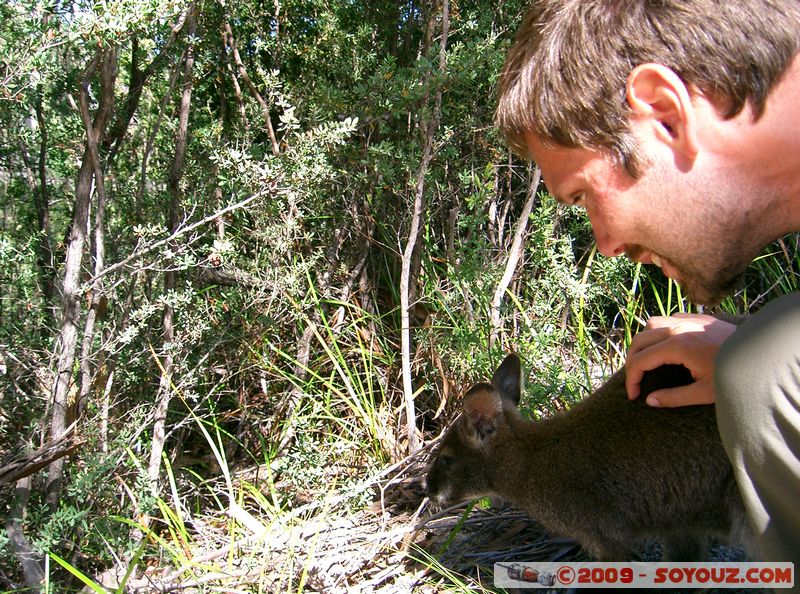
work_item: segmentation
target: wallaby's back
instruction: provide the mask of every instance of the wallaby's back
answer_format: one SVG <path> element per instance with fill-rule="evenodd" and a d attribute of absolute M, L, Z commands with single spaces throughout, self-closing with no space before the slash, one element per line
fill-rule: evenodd
<path fill-rule="evenodd" d="M 440 503 L 496 494 L 521 507 L 551 531 L 576 538 L 593 556 L 603 559 L 629 559 L 644 537 L 660 537 L 670 560 L 702 560 L 708 534 L 726 537 L 734 527 L 739 532 L 744 524 L 741 501 L 717 429 L 713 405 L 658 409 L 645 405 L 644 396 L 655 389 L 678 386 L 692 381 L 686 368 L 668 365 L 647 376 L 642 386 L 643 396 L 632 402 L 626 398 L 623 370 L 610 378 L 600 389 L 564 413 L 534 423 L 523 418 L 518 410 L 520 365 L 517 357 L 511 354 L 496 371 L 492 384 L 478 384 L 465 395 L 464 412 L 445 437 L 427 478 L 430 498 Z"/>

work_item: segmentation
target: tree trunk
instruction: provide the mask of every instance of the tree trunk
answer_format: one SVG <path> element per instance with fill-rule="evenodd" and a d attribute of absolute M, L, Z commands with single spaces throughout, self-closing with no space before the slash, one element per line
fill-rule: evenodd
<path fill-rule="evenodd" d="M 80 275 L 84 246 L 88 232 L 88 224 L 91 198 L 95 172 L 100 166 L 94 162 L 93 155 L 97 155 L 97 147 L 104 134 L 114 108 L 114 88 L 117 70 L 117 49 L 113 46 L 104 50 L 100 50 L 87 68 L 80 92 L 81 108 L 87 135 L 87 141 L 76 185 L 76 199 L 66 249 L 62 295 L 62 321 L 56 349 L 56 375 L 52 391 L 52 405 L 50 439 L 57 440 L 63 435 L 66 423 L 69 390 L 73 380 L 73 367 L 75 361 L 80 313 Z M 60 493 L 64 460 L 60 459 L 51 463 L 48 473 L 46 502 L 52 511 L 57 507 Z M 88 91 L 90 79 L 100 66 L 101 89 L 98 108 L 93 123 L 88 120 Z"/>
<path fill-rule="evenodd" d="M 92 385 L 91 354 L 96 322 L 103 317 L 107 307 L 107 299 L 105 295 L 102 273 L 105 264 L 105 237 L 104 233 L 105 221 L 106 197 L 104 179 L 99 166 L 99 157 L 94 154 L 97 203 L 93 233 L 94 266 L 92 287 L 89 300 L 90 306 L 85 322 L 80 361 L 81 369 L 81 376 L 80 393 L 75 407 L 77 412 L 76 417 L 82 412 L 86 404 Z"/>
<path fill-rule="evenodd" d="M 224 28 L 226 38 L 226 42 L 232 53 L 238 72 L 253 96 L 259 104 L 261 108 L 264 121 L 270 140 L 273 155 L 279 155 L 280 151 L 276 136 L 271 122 L 270 109 L 269 105 L 259 92 L 250 78 L 241 59 L 229 21 L 225 21 Z"/>
<path fill-rule="evenodd" d="M 45 308 L 49 315 L 49 321 L 54 322 L 56 313 L 55 298 L 56 294 L 55 279 L 55 265 L 49 230 L 50 222 L 50 205 L 46 167 L 46 160 L 48 148 L 48 138 L 41 97 L 36 101 L 36 113 L 40 138 L 38 166 L 39 187 L 38 192 L 34 193 L 39 235 L 38 256 L 42 289 Z"/>
<path fill-rule="evenodd" d="M 56 289 L 55 284 L 55 268 L 49 229 L 50 207 L 46 175 L 47 139 L 46 123 L 42 109 L 41 96 L 36 101 L 35 108 L 38 130 L 40 135 L 39 148 L 39 156 L 37 165 L 38 181 L 34 171 L 34 166 L 29 152 L 21 137 L 18 142 L 20 154 L 22 158 L 27 180 L 37 217 L 37 231 L 36 248 L 39 285 L 41 291 L 43 308 L 47 315 L 42 331 L 43 337 L 47 338 L 56 319 L 57 309 L 55 302 Z"/>
<path fill-rule="evenodd" d="M 39 235 L 37 249 L 37 256 L 44 306 L 47 315 L 43 329 L 43 333 L 48 334 L 55 325 L 58 311 L 56 300 L 56 270 L 50 231 L 50 196 L 46 170 L 48 147 L 47 123 L 44 115 L 43 104 L 44 90 L 40 84 L 37 90 L 37 98 L 35 104 L 35 111 L 40 137 L 38 162 L 37 166 L 39 182 L 38 191 L 33 192 L 36 211 Z M 43 24 L 48 24 L 50 20 L 50 15 L 46 13 L 43 17 Z"/>
<path fill-rule="evenodd" d="M 193 87 L 194 41 L 196 26 L 195 4 L 189 8 L 187 19 L 187 31 L 188 45 L 185 62 L 179 116 L 179 122 L 176 138 L 174 159 L 169 174 L 168 183 L 170 198 L 167 220 L 167 226 L 170 233 L 174 233 L 177 229 L 180 221 L 180 183 L 184 169 L 185 156 L 188 142 L 188 127 Z M 161 363 L 161 375 L 157 399 L 153 429 L 153 440 L 148 470 L 149 477 L 154 488 L 159 474 L 162 454 L 164 448 L 166 419 L 172 392 L 172 380 L 174 369 L 174 310 L 170 304 L 165 302 L 163 314 L 163 343 L 164 353 Z M 167 296 L 176 287 L 176 271 L 166 270 L 164 280 L 164 291 Z"/>
<path fill-rule="evenodd" d="M 41 587 L 44 582 L 44 573 L 41 563 L 41 554 L 37 553 L 29 544 L 23 532 L 23 512 L 30 494 L 31 477 L 27 476 L 17 482 L 14 495 L 14 506 L 10 511 L 5 526 L 10 548 L 20 563 L 23 571 L 23 576 L 28 592 L 37 593 L 41 591 Z"/>

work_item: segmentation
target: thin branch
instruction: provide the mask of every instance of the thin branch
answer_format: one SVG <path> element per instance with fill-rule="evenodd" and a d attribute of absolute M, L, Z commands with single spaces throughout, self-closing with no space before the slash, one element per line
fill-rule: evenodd
<path fill-rule="evenodd" d="M 135 252 L 126 258 L 117 263 L 106 268 L 100 273 L 88 281 L 93 282 L 98 278 L 117 271 L 122 268 L 152 252 L 168 244 L 178 238 L 198 228 L 215 221 L 215 219 L 228 213 L 243 208 L 254 201 L 265 196 L 271 191 L 275 190 L 275 187 L 270 187 L 255 193 L 237 203 L 233 204 L 214 212 L 200 220 L 185 227 L 179 228 L 169 236 L 155 242 Z"/>
<path fill-rule="evenodd" d="M 491 305 L 491 314 L 492 328 L 490 336 L 490 348 L 499 336 L 501 328 L 500 309 L 506 291 L 512 280 L 523 251 L 523 243 L 530 215 L 535 199 L 541 176 L 540 170 L 537 166 L 531 177 L 527 199 L 519 218 L 513 241 L 509 253 L 504 273 L 494 293 Z"/>
<path fill-rule="evenodd" d="M 147 171 L 148 161 L 153 149 L 156 137 L 159 131 L 164 116 L 165 110 L 174 90 L 180 71 L 180 66 L 184 61 L 186 54 L 186 49 L 184 51 L 170 72 L 170 76 L 168 85 L 168 89 L 162 98 L 158 113 L 148 136 L 142 157 L 139 187 L 136 196 L 136 204 L 139 204 L 144 194 L 147 178 Z"/>
<path fill-rule="evenodd" d="M 225 21 L 223 25 L 227 44 L 230 49 L 240 76 L 245 83 L 249 90 L 260 106 L 265 124 L 270 140 L 273 155 L 277 156 L 281 153 L 271 120 L 270 113 L 270 106 L 258 91 L 247 72 L 238 50 L 231 26 L 229 22 Z"/>
<path fill-rule="evenodd" d="M 403 390 L 405 405 L 407 438 L 409 451 L 413 452 L 420 448 L 420 440 L 416 426 L 415 396 L 411 376 L 411 342 L 410 311 L 416 300 L 416 273 L 413 266 L 414 256 L 417 249 L 424 210 L 425 179 L 433 156 L 434 137 L 438 128 L 441 113 L 442 93 L 441 85 L 436 91 L 432 115 L 429 122 L 420 121 L 420 127 L 423 133 L 423 151 L 417 175 L 417 182 L 410 229 L 407 243 L 402 255 L 400 287 L 401 312 L 401 350 Z M 446 50 L 449 28 L 449 0 L 442 0 L 442 35 L 439 56 L 439 74 L 443 77 L 446 67 Z M 428 36 L 432 36 L 433 16 L 429 23 Z M 428 75 L 429 80 L 433 78 L 431 69 Z"/>

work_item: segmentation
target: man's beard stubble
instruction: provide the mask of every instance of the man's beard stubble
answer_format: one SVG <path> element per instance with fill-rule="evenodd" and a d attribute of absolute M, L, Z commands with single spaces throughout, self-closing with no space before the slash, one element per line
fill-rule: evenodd
<path fill-rule="evenodd" d="M 741 246 L 737 246 L 733 259 L 715 265 L 707 263 L 703 267 L 696 264 L 703 259 L 695 257 L 690 264 L 678 263 L 667 257 L 658 254 L 664 264 L 676 272 L 678 278 L 673 280 L 681 287 L 684 295 L 693 303 L 706 306 L 715 306 L 727 296 L 731 294 L 740 286 L 746 269 L 752 258 L 741 253 Z M 643 252 L 650 251 L 640 245 L 626 246 L 626 255 L 633 261 L 637 261 Z"/>

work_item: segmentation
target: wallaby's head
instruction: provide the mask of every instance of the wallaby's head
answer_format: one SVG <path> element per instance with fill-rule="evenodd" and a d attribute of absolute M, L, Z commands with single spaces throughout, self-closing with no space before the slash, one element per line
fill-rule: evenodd
<path fill-rule="evenodd" d="M 511 428 L 508 423 L 509 416 L 520 416 L 517 407 L 520 399 L 521 381 L 521 364 L 518 355 L 509 354 L 494 373 L 491 384 L 480 382 L 468 390 L 464 396 L 461 414 L 445 436 L 427 475 L 427 496 L 436 504 L 456 503 L 485 496 L 492 493 L 488 472 L 493 465 L 494 447 L 507 442 Z"/>

